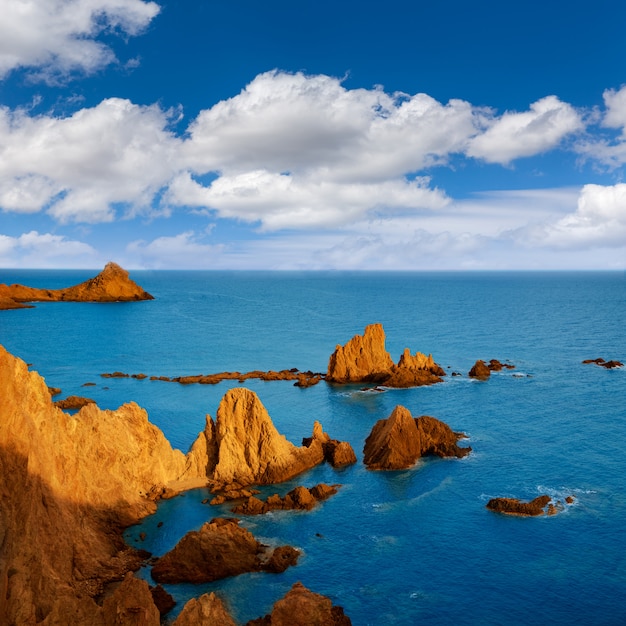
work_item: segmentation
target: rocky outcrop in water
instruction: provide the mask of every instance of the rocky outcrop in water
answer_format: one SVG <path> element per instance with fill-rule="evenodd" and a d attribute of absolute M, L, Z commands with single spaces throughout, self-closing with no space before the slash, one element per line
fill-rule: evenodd
<path fill-rule="evenodd" d="M 605 368 L 610 369 L 621 367 L 625 365 L 621 362 L 616 360 L 612 360 L 606 361 L 602 358 L 597 358 L 595 359 L 587 359 L 582 361 L 583 364 L 588 364 L 592 363 Z"/>
<path fill-rule="evenodd" d="M 446 424 L 430 416 L 413 417 L 406 407 L 398 405 L 387 419 L 380 420 L 375 424 L 366 440 L 364 448 L 364 462 L 368 469 L 385 470 L 404 469 L 413 466 L 420 457 L 427 456 L 452 457 L 460 458 L 470 453 L 471 448 L 462 448 L 457 445 L 458 440 L 465 436 L 454 432 Z"/>
<path fill-rule="evenodd" d="M 267 513 L 276 510 L 310 510 L 316 506 L 318 502 L 325 500 L 337 493 L 338 485 L 331 486 L 321 483 L 309 489 L 303 486 L 297 487 L 290 491 L 283 497 L 276 494 L 269 497 L 264 501 L 256 497 L 251 496 L 241 504 L 233 508 L 233 513 L 249 515 L 258 515 Z"/>
<path fill-rule="evenodd" d="M 296 582 L 285 596 L 276 602 L 270 615 L 248 622 L 246 626 L 351 626 L 351 621 L 344 613 L 343 609 L 338 606 L 333 606 L 330 599 L 310 591 L 300 583 Z"/>
<path fill-rule="evenodd" d="M 574 496 L 568 496 L 563 500 L 558 500 L 554 501 L 549 495 L 542 495 L 528 502 L 525 502 L 515 498 L 501 497 L 490 499 L 485 508 L 495 512 L 515 516 L 522 516 L 526 517 L 531 516 L 554 515 L 563 510 L 566 506 L 574 503 Z"/>
<path fill-rule="evenodd" d="M 197 531 L 191 531 L 184 536 L 173 549 L 155 562 L 152 569 L 152 576 L 155 581 L 165 584 L 184 583 L 205 583 L 248 572 L 268 571 L 278 573 L 295 564 L 299 555 L 298 551 L 288 546 L 283 546 L 271 551 L 258 542 L 250 532 L 239 526 L 237 519 L 216 518 L 206 523 Z"/>
<path fill-rule="evenodd" d="M 366 327 L 363 336 L 357 335 L 343 346 L 338 345 L 329 360 L 326 378 L 327 382 L 340 383 L 373 383 L 390 387 L 401 388 L 432 384 L 441 381 L 446 372 L 435 363 L 431 355 L 427 356 L 419 352 L 413 355 L 407 347 L 396 366 L 385 347 L 385 334 L 381 324 L 371 324 Z"/>
<path fill-rule="evenodd" d="M 179 615 L 174 622 L 172 626 L 238 626 L 232 618 L 220 598 L 214 593 L 204 594 L 198 598 L 189 600 Z"/>
<path fill-rule="evenodd" d="M 0 309 L 7 308 L 18 308 L 20 303 L 60 301 L 71 302 L 113 302 L 150 300 L 154 297 L 130 279 L 128 272 L 115 263 L 109 262 L 99 274 L 93 278 L 74 286 L 61 289 L 39 289 L 16 284 L 10 285 L 0 284 Z M 18 307 L 11 306 L 11 302 L 17 303 Z"/>

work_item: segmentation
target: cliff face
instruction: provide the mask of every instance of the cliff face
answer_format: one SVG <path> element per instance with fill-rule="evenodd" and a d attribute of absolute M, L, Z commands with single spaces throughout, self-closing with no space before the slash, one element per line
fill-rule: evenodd
<path fill-rule="evenodd" d="M 338 345 L 329 360 L 326 378 L 328 382 L 343 383 L 376 383 L 391 387 L 401 388 L 431 384 L 441 381 L 441 376 L 445 376 L 444 370 L 434 362 L 431 354 L 427 356 L 419 352 L 413 356 L 408 348 L 404 350 L 396 366 L 385 347 L 385 334 L 381 324 L 373 324 L 366 327 L 363 336 L 356 335 L 344 346 Z"/>
<path fill-rule="evenodd" d="M 115 263 L 109 262 L 97 276 L 78 285 L 62 289 L 52 290 L 34 288 L 16 284 L 8 286 L 0 283 L 0 308 L 17 308 L 14 306 L 9 306 L 11 301 L 15 303 L 43 301 L 92 302 L 106 302 L 152 300 L 153 296 L 151 295 L 130 279 L 128 272 Z M 1 306 L 4 301 L 6 306 Z"/>
<path fill-rule="evenodd" d="M 463 435 L 454 432 L 444 423 L 430 416 L 413 417 L 406 407 L 398 405 L 387 419 L 380 420 L 375 424 L 366 440 L 364 448 L 364 463 L 370 469 L 393 470 L 409 468 L 422 456 L 451 456 L 462 457 L 470 452 L 472 448 L 460 448 L 456 443 Z"/>
<path fill-rule="evenodd" d="M 53 406 L 46 384 L 36 372 L 29 372 L 25 363 L 9 354 L 0 345 L 0 599 L 0 624 L 35 624 L 50 616 L 47 623 L 67 623 L 67 615 L 88 615 L 96 624 L 102 612 L 92 599 L 109 580 L 120 578 L 125 572 L 138 566 L 143 557 L 123 544 L 119 530 L 155 509 L 154 496 L 162 492 L 164 485 L 175 485 L 183 478 L 186 486 L 206 484 L 205 477 L 194 475 L 186 457 L 179 451 L 173 450 L 159 429 L 148 422 L 146 413 L 135 404 L 124 405 L 116 411 L 103 411 L 91 404 L 72 416 Z M 77 618 L 76 624 L 93 622 Z M 66 616 L 57 622 L 54 615 Z"/>

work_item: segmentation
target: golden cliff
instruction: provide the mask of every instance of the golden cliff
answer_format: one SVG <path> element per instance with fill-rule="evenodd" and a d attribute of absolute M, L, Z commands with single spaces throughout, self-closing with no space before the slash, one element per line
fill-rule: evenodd
<path fill-rule="evenodd" d="M 220 405 L 216 422 L 207 417 L 207 425 L 187 454 L 172 448 L 160 430 L 149 422 L 145 411 L 132 402 L 114 411 L 102 410 L 92 403 L 71 416 L 54 406 L 44 379 L 0 346 L 0 585 L 0 624 L 91 624 L 99 626 L 110 623 L 105 610 L 116 611 L 129 600 L 124 590 L 133 595 L 135 586 L 131 579 L 119 588 L 114 599 L 100 606 L 96 601 L 106 584 L 139 567 L 145 556 L 123 544 L 121 529 L 155 510 L 155 499 L 212 482 L 268 483 L 282 481 L 323 461 L 322 443 L 315 436 L 309 446 L 296 447 L 279 434 L 255 394 L 241 387 L 227 393 Z"/>
<path fill-rule="evenodd" d="M 65 301 L 70 302 L 111 302 L 152 300 L 154 297 L 130 279 L 128 272 L 115 263 L 109 262 L 102 271 L 95 277 L 77 285 L 66 288 L 53 290 L 33 288 L 17 284 L 10 285 L 0 284 L 0 309 L 17 308 L 24 308 L 20 303 L 31 302 Z"/>

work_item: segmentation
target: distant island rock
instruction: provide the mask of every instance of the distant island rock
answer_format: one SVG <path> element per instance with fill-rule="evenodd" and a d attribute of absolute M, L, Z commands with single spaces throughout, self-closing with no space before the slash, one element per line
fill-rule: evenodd
<path fill-rule="evenodd" d="M 398 405 L 387 419 L 380 420 L 375 424 L 365 442 L 364 451 L 364 462 L 368 469 L 383 470 L 394 470 L 403 469 L 413 466 L 420 457 L 427 456 L 452 457 L 460 458 L 472 452 L 470 447 L 461 448 L 457 444 L 458 440 L 464 438 L 463 434 L 453 432 L 447 424 L 427 415 L 414 418 L 406 407 Z"/>
<path fill-rule="evenodd" d="M 602 358 L 597 358 L 595 359 L 587 359 L 582 361 L 583 364 L 588 364 L 592 363 L 605 368 L 608 369 L 623 367 L 625 365 L 621 362 L 616 360 L 612 360 L 606 361 Z"/>
<path fill-rule="evenodd" d="M 356 335 L 343 346 L 337 345 L 329 360 L 326 377 L 327 382 L 343 384 L 348 383 L 372 383 L 397 388 L 405 388 L 441 382 L 445 372 L 433 359 L 431 354 L 427 356 L 419 352 L 413 355 L 407 347 L 396 365 L 385 348 L 385 334 L 381 324 L 371 324 L 366 327 L 363 335 Z"/>
<path fill-rule="evenodd" d="M 52 290 L 29 287 L 17 284 L 10 285 L 0 284 L 0 309 L 17 308 L 23 307 L 23 303 L 34 302 L 50 302 L 54 301 L 75 302 L 122 302 L 152 300 L 153 296 L 131 280 L 127 271 L 115 263 L 109 262 L 97 276 L 77 285 L 66 288 Z"/>
<path fill-rule="evenodd" d="M 172 550 L 164 555 L 155 562 L 152 569 L 152 577 L 156 582 L 164 584 L 185 583 L 205 583 L 248 572 L 268 571 L 278 573 L 297 562 L 299 552 L 289 546 L 285 546 L 270 550 L 258 542 L 250 532 L 239 526 L 238 520 L 225 518 L 216 518 L 204 524 L 199 530 L 187 533 Z"/>

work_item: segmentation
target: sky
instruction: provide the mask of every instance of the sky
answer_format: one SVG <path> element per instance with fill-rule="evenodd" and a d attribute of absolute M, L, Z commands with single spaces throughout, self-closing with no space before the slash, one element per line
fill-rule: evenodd
<path fill-rule="evenodd" d="M 129 269 L 411 270 L 625 270 L 626 266 L 626 3 L 609 0 L 511 0 L 429 0 L 314 0 L 0 0 L 0 268 L 100 268 L 112 260 Z"/>

